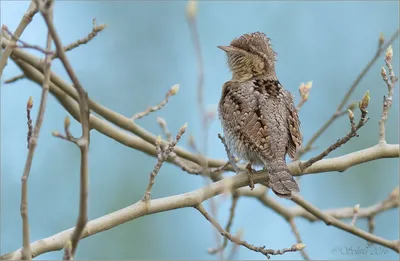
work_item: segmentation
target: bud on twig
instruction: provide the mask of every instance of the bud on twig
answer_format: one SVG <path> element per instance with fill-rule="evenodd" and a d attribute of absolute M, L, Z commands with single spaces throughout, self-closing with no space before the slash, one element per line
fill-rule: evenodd
<path fill-rule="evenodd" d="M 356 204 L 353 208 L 353 212 L 354 214 L 358 214 L 358 213 L 360 209 L 360 204 Z"/>
<path fill-rule="evenodd" d="M 356 108 L 357 102 L 355 102 L 351 103 L 348 107 L 348 109 L 352 111 Z"/>
<path fill-rule="evenodd" d="M 64 122 L 64 128 L 67 130 L 69 128 L 70 124 L 70 120 L 69 116 L 66 116 Z"/>
<path fill-rule="evenodd" d="M 306 84 L 302 83 L 300 85 L 299 90 L 301 97 L 301 98 L 303 101 L 307 101 L 308 100 L 309 92 L 312 87 L 312 81 L 307 82 Z"/>
<path fill-rule="evenodd" d="M 385 40 L 384 35 L 381 31 L 379 38 L 379 48 L 383 45 Z"/>
<path fill-rule="evenodd" d="M 298 251 L 302 250 L 307 246 L 303 243 L 298 243 L 293 247 Z"/>
<path fill-rule="evenodd" d="M 158 135 L 155 142 L 156 145 L 159 146 L 161 145 L 162 141 L 161 135 Z"/>
<path fill-rule="evenodd" d="M 364 95 L 361 101 L 359 101 L 359 106 L 360 110 L 365 111 L 369 104 L 370 98 L 370 93 L 368 90 Z"/>
<path fill-rule="evenodd" d="M 189 19 L 194 19 L 196 18 L 197 10 L 198 9 L 197 6 L 197 1 L 193 0 L 189 0 L 187 4 L 186 11 L 186 13 Z"/>
<path fill-rule="evenodd" d="M 384 78 L 382 79 L 387 79 L 387 73 L 384 67 L 381 67 L 381 76 Z"/>
<path fill-rule="evenodd" d="M 390 194 L 390 198 L 394 200 L 398 198 L 399 196 L 399 187 L 396 187 Z"/>
<path fill-rule="evenodd" d="M 27 108 L 28 110 L 32 109 L 33 105 L 33 100 L 32 96 L 30 96 L 27 103 Z"/>
<path fill-rule="evenodd" d="M 180 88 L 179 84 L 176 84 L 172 86 L 169 92 L 171 94 L 169 95 L 174 95 L 178 93 L 179 91 L 179 86 Z"/>
<path fill-rule="evenodd" d="M 348 115 L 350 120 L 353 121 L 354 119 L 354 112 L 353 114 L 352 110 L 348 109 Z"/>
<path fill-rule="evenodd" d="M 391 45 L 390 44 L 386 51 L 385 56 L 385 60 L 388 62 L 386 63 L 391 63 L 391 62 L 393 55 L 393 50 Z"/>

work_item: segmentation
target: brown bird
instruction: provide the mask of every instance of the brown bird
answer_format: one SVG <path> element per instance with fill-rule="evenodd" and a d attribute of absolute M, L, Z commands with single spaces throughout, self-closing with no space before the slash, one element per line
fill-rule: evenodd
<path fill-rule="evenodd" d="M 297 149 L 301 146 L 302 140 L 300 129 L 300 123 L 291 93 L 284 89 L 276 75 L 275 68 L 276 54 L 272 48 L 269 39 L 264 33 L 258 32 L 250 34 L 245 34 L 231 42 L 230 46 L 217 46 L 226 52 L 228 59 L 228 64 L 232 74 L 232 79 L 223 85 L 221 98 L 219 104 L 219 114 L 228 148 L 241 159 L 249 161 L 247 168 L 251 170 L 251 164 L 263 164 L 269 172 L 269 180 L 268 185 L 279 197 L 290 198 L 292 191 L 299 192 L 299 187 L 290 173 L 285 160 L 286 153 L 294 159 Z"/>

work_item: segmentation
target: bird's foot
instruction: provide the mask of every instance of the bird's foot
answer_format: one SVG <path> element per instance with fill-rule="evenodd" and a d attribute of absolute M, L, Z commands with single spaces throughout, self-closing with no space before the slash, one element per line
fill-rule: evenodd
<path fill-rule="evenodd" d="M 246 166 L 248 178 L 249 180 L 249 186 L 252 191 L 254 188 L 253 174 L 251 174 L 255 171 L 254 170 L 251 165 L 253 164 L 249 163 Z"/>

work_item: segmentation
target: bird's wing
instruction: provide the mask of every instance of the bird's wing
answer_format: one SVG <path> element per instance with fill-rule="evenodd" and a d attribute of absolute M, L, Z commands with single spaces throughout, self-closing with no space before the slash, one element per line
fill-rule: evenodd
<path fill-rule="evenodd" d="M 224 84 L 222 92 L 222 97 L 219 106 L 220 116 L 226 129 L 228 128 L 234 132 L 238 139 L 245 141 L 248 145 L 249 149 L 262 156 L 270 159 L 273 155 L 273 152 L 269 145 L 270 143 L 270 136 L 268 132 L 267 123 L 262 112 L 261 93 L 257 90 L 249 91 L 249 88 L 254 88 L 251 82 L 241 83 L 229 81 Z"/>
<path fill-rule="evenodd" d="M 288 146 L 288 155 L 293 159 L 296 155 L 296 151 L 301 147 L 302 143 L 302 137 L 300 129 L 300 121 L 298 115 L 297 110 L 294 105 L 293 97 L 291 93 L 285 90 L 283 94 L 286 98 L 284 99 L 287 111 L 287 115 L 288 127 L 290 134 L 290 138 Z"/>

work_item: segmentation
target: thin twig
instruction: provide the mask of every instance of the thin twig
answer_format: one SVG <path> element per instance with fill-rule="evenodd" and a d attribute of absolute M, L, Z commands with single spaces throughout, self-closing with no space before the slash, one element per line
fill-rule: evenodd
<path fill-rule="evenodd" d="M 278 250 L 268 249 L 264 246 L 260 247 L 257 247 L 245 241 L 235 237 L 222 228 L 220 224 L 209 214 L 203 206 L 204 205 L 200 204 L 195 206 L 196 209 L 215 227 L 221 235 L 227 238 L 232 242 L 236 244 L 241 245 L 253 251 L 258 252 L 264 255 L 269 259 L 271 254 L 272 255 L 281 255 L 287 252 L 295 252 L 300 250 L 304 248 L 306 246 L 303 244 L 296 244 L 289 248 L 286 248 Z"/>
<path fill-rule="evenodd" d="M 133 116 L 132 117 L 133 122 L 134 120 L 139 119 L 149 114 L 158 110 L 159 110 L 165 106 L 168 102 L 169 97 L 174 95 L 178 93 L 179 89 L 179 85 L 177 84 L 173 86 L 172 86 L 170 90 L 166 93 L 165 97 L 158 105 L 150 107 L 148 107 L 145 111 L 141 112 L 138 113 Z"/>
<path fill-rule="evenodd" d="M 27 140 L 27 147 L 29 150 L 29 146 L 30 140 L 32 136 L 33 130 L 31 114 L 31 110 L 33 106 L 33 101 L 32 96 L 30 96 L 27 103 L 27 110 L 26 108 L 27 114 L 27 123 L 28 127 Z"/>
<path fill-rule="evenodd" d="M 358 136 L 357 131 L 362 127 L 363 127 L 368 120 L 368 118 L 366 118 L 367 112 L 366 108 L 368 107 L 369 103 L 370 96 L 368 91 L 364 96 L 362 100 L 360 101 L 359 106 L 361 112 L 361 116 L 357 126 L 354 122 L 354 115 L 352 111 L 348 109 L 349 118 L 351 125 L 351 129 L 349 133 L 345 137 L 338 139 L 335 143 L 331 145 L 324 151 L 318 155 L 312 158 L 305 162 L 299 162 L 299 167 L 303 170 L 311 166 L 311 165 L 327 156 L 329 153 L 338 148 L 349 141 L 352 137 Z"/>
<path fill-rule="evenodd" d="M 382 143 L 386 142 L 385 131 L 385 124 L 388 117 L 389 111 L 392 105 L 392 99 L 394 86 L 396 83 L 398 79 L 395 75 L 392 64 L 393 50 L 391 45 L 387 48 L 385 56 L 385 63 L 389 71 L 389 78 L 386 71 L 384 67 L 381 68 L 381 75 L 388 88 L 388 95 L 383 97 L 383 108 L 380 121 L 379 122 L 380 135 L 379 142 Z"/>
<path fill-rule="evenodd" d="M 377 60 L 384 50 L 386 50 L 389 45 L 397 38 L 400 32 L 400 29 L 395 32 L 385 44 L 379 44 L 378 48 L 375 54 L 369 62 L 364 68 L 345 94 L 342 100 L 338 106 L 336 110 L 328 120 L 328 121 L 324 123 L 322 127 L 314 134 L 308 142 L 303 148 L 300 152 L 299 158 L 311 149 L 314 143 L 339 116 L 341 111 L 343 110 L 351 95 L 355 89 L 359 84 L 363 78 Z"/>
<path fill-rule="evenodd" d="M 175 139 L 171 141 L 164 151 L 162 150 L 161 145 L 161 136 L 157 139 L 155 144 L 157 153 L 157 162 L 150 174 L 150 177 L 149 182 L 142 199 L 143 201 L 147 202 L 150 200 L 151 192 L 153 186 L 155 182 L 155 178 L 162 166 L 169 156 L 173 151 L 174 148 L 181 138 L 185 132 L 188 124 L 184 124 L 180 129 Z"/>
<path fill-rule="evenodd" d="M 297 193 L 292 193 L 292 197 L 291 200 L 299 205 L 319 219 L 325 222 L 327 226 L 331 225 L 343 230 L 372 242 L 376 243 L 394 250 L 398 253 L 400 250 L 396 241 L 392 241 L 384 239 L 362 230 L 351 225 L 345 223 L 330 215 L 326 214 L 305 200 Z"/>
<path fill-rule="evenodd" d="M 81 45 L 86 44 L 90 41 L 97 36 L 97 34 L 106 28 L 107 26 L 108 25 L 104 24 L 97 25 L 96 19 L 94 18 L 92 22 L 93 22 L 93 27 L 91 32 L 85 37 L 67 45 L 64 47 L 64 51 L 67 52 Z M 59 57 L 58 56 L 56 52 L 54 55 L 52 55 L 51 59 L 55 59 Z"/>
<path fill-rule="evenodd" d="M 85 37 L 65 46 L 64 49 L 65 52 L 72 50 L 81 45 L 87 43 L 97 36 L 98 33 L 105 29 L 107 25 L 105 24 L 96 25 L 96 19 L 93 19 L 93 27 L 91 32 Z M 21 74 L 4 81 L 5 84 L 9 84 L 18 81 L 18 80 L 26 78 L 25 74 Z M 53 53 L 51 56 L 51 60 L 58 58 L 58 57 L 57 53 Z"/>
<path fill-rule="evenodd" d="M 63 45 L 53 23 L 52 16 L 54 1 L 46 1 L 44 2 L 37 0 L 37 3 L 39 10 L 43 17 L 56 46 L 56 52 L 60 59 L 66 71 L 78 93 L 81 124 L 82 128 L 82 136 L 77 140 L 77 144 L 80 148 L 81 154 L 80 183 L 80 193 L 79 212 L 75 230 L 71 237 L 72 250 L 71 251 L 71 258 L 74 258 L 77 246 L 87 222 L 89 180 L 88 161 L 88 157 L 90 138 L 90 131 L 88 97 L 87 93 L 78 79 L 64 51 Z"/>
<path fill-rule="evenodd" d="M 35 1 L 31 1 L 31 2 L 27 10 L 21 20 L 17 28 L 13 34 L 16 38 L 19 38 L 23 32 L 32 20 L 32 19 L 37 12 L 38 10 Z M 9 44 L 8 43 L 6 47 L 0 58 L 0 78 L 2 78 L 3 71 L 7 63 L 8 58 L 11 54 L 13 50 L 12 46 L 15 44 L 15 40 L 11 40 Z"/>
<path fill-rule="evenodd" d="M 298 230 L 295 222 L 293 218 L 292 218 L 288 220 L 290 226 L 292 230 L 292 232 L 295 236 L 296 240 L 298 244 L 302 244 L 303 242 L 301 238 L 299 230 Z M 311 260 L 309 256 L 305 250 L 306 249 L 301 249 L 300 252 L 304 260 Z"/>
<path fill-rule="evenodd" d="M 234 192 L 232 195 L 232 205 L 231 205 L 229 218 L 227 224 L 225 228 L 226 233 L 230 233 L 231 227 L 232 226 L 236 208 L 239 197 L 239 195 L 238 194 Z M 224 250 L 226 247 L 228 243 L 228 238 L 226 237 L 224 237 L 223 243 L 222 245 L 218 247 L 213 249 L 209 249 L 208 252 L 211 254 L 215 254 Z"/>
<path fill-rule="evenodd" d="M 21 211 L 23 231 L 23 248 L 22 259 L 31 259 L 32 257 L 30 246 L 30 232 L 28 214 L 28 185 L 27 183 L 33 160 L 34 153 L 36 148 L 39 135 L 43 120 L 46 107 L 47 98 L 49 90 L 50 72 L 51 61 L 47 53 L 45 59 L 44 78 L 41 99 L 40 103 L 39 110 L 33 131 L 33 133 L 31 129 L 28 133 L 28 148 L 29 150 L 25 166 L 23 175 L 21 179 L 22 186 L 21 189 Z M 28 126 L 31 125 L 30 118 L 30 110 L 33 106 L 31 97 L 28 103 L 27 107 L 28 115 Z M 50 32 L 48 31 L 46 47 L 50 51 L 52 38 L 51 37 Z"/>
<path fill-rule="evenodd" d="M 168 128 L 168 126 L 166 120 L 160 117 L 157 117 L 157 122 L 161 128 L 167 140 L 167 141 L 171 142 L 172 141 L 172 137 L 171 133 Z"/>
<path fill-rule="evenodd" d="M 4 84 L 8 84 L 13 83 L 17 81 L 25 78 L 25 75 L 24 74 L 20 74 L 20 75 L 15 76 L 9 79 L 4 81 Z"/>
<path fill-rule="evenodd" d="M 17 36 L 13 35 L 6 25 L 2 25 L 2 30 L 6 31 L 11 38 L 14 42 L 14 44 L 11 44 L 10 47 L 13 48 L 22 48 L 33 49 L 43 53 L 52 55 L 55 53 L 50 49 L 44 49 L 41 47 L 37 45 L 33 45 L 26 42 L 18 38 Z M 17 45 L 16 42 L 18 42 L 22 45 Z"/>

